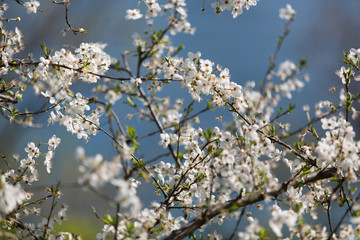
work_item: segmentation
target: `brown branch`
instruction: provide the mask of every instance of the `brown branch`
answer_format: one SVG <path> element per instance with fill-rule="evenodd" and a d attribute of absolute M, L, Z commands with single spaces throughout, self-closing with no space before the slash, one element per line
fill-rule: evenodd
<path fill-rule="evenodd" d="M 216 204 L 209 207 L 205 213 L 201 213 L 194 219 L 179 229 L 173 231 L 165 240 L 177 240 L 182 239 L 186 237 L 218 215 L 224 213 L 231 211 L 232 208 L 239 208 L 247 206 L 252 204 L 258 202 L 262 201 L 270 196 L 277 197 L 286 191 L 289 186 L 296 188 L 304 184 L 315 182 L 319 180 L 324 180 L 336 176 L 336 168 L 330 168 L 318 171 L 309 174 L 302 178 L 300 177 L 288 181 L 278 185 L 273 191 L 267 192 L 262 190 L 256 191 L 245 196 L 240 198 L 233 199 L 225 203 Z"/>
<path fill-rule="evenodd" d="M 17 102 L 18 104 L 18 101 L 16 97 L 11 97 L 7 95 L 0 94 L 0 102 L 11 102 L 16 104 Z"/>
<path fill-rule="evenodd" d="M 110 76 L 102 74 L 95 73 L 84 69 L 85 68 L 73 68 L 65 65 L 54 63 L 49 63 L 50 66 L 55 67 L 63 68 L 75 71 L 79 73 L 84 73 L 93 75 L 102 78 L 106 78 L 114 80 L 123 81 L 129 81 L 132 79 L 130 78 L 126 78 Z M 153 78 L 143 77 L 139 77 L 142 81 L 146 81 L 151 80 L 151 81 L 170 82 L 170 81 L 175 82 L 183 82 L 183 80 L 166 78 Z M 17 67 L 23 65 L 27 66 L 26 65 L 36 66 L 41 63 L 39 62 L 24 62 L 20 61 L 18 62 L 14 62 L 8 64 L 13 67 Z M 1 67 L 4 65 L 0 65 Z"/>

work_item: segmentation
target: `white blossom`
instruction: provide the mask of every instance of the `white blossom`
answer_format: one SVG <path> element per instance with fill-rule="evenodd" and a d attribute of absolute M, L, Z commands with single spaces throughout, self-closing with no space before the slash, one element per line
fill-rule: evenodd
<path fill-rule="evenodd" d="M 12 211 L 20 204 L 26 199 L 26 195 L 20 184 L 16 184 L 14 185 L 7 182 L 4 175 L 1 175 L 0 180 L 0 219 Z"/>
<path fill-rule="evenodd" d="M 295 11 L 289 3 L 288 5 L 287 3 L 286 8 L 281 8 L 279 11 L 279 17 L 282 19 L 288 20 L 292 19 L 295 15 L 296 12 Z"/>
<path fill-rule="evenodd" d="M 36 14 L 38 9 L 40 5 L 41 4 L 37 1 L 35 0 L 31 0 L 28 2 L 26 2 L 22 5 L 27 8 L 27 12 L 28 14 L 33 13 L 35 13 Z"/>

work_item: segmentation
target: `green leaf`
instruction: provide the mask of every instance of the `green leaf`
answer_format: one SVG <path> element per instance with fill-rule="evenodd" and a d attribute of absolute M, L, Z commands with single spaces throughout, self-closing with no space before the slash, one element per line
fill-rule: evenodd
<path fill-rule="evenodd" d="M 352 100 L 351 94 L 349 93 L 347 93 L 347 102 L 346 100 L 347 107 L 346 105 L 347 110 L 350 110 L 351 106 L 353 101 Z"/>
<path fill-rule="evenodd" d="M 101 218 L 104 222 L 108 224 L 113 225 L 115 221 L 115 217 L 114 219 L 110 214 L 106 214 L 105 217 Z"/>
<path fill-rule="evenodd" d="M 118 68 L 120 68 L 120 61 L 117 61 L 113 66 L 113 68 L 119 71 L 120 73 L 121 71 L 122 70 Z"/>
<path fill-rule="evenodd" d="M 260 232 L 260 238 L 261 240 L 265 240 L 269 239 L 267 235 L 267 231 L 264 227 Z"/>
<path fill-rule="evenodd" d="M 131 143 L 135 150 L 136 151 L 138 150 L 138 146 L 140 145 L 138 141 L 137 142 L 138 135 L 136 133 L 135 128 L 128 126 L 126 126 L 127 131 L 129 136 L 131 140 Z"/>
<path fill-rule="evenodd" d="M 142 51 L 142 46 L 141 45 L 137 46 L 137 50 L 136 48 L 138 55 L 141 55 Z"/>
<path fill-rule="evenodd" d="M 53 51 L 53 49 L 47 49 L 46 45 L 44 43 L 40 43 L 40 44 L 42 51 L 46 57 L 49 57 L 50 55 Z"/>
<path fill-rule="evenodd" d="M 195 102 L 196 101 L 193 101 L 186 107 L 185 112 L 189 113 L 193 110 L 193 106 Z"/>
<path fill-rule="evenodd" d="M 150 79 L 154 79 L 157 75 L 157 73 L 153 73 L 149 72 L 146 77 L 146 80 L 145 81 Z"/>
<path fill-rule="evenodd" d="M 180 44 L 177 48 L 171 55 L 173 57 L 177 55 L 180 51 L 184 49 L 184 45 L 182 44 Z"/>
<path fill-rule="evenodd" d="M 210 129 L 208 129 L 205 131 L 204 132 L 204 136 L 206 139 L 210 139 L 212 134 L 212 129 L 208 128 Z"/>
<path fill-rule="evenodd" d="M 157 34 L 156 34 L 154 29 L 152 29 L 151 32 L 151 34 L 153 38 L 155 41 L 155 42 L 159 40 L 158 39 Z"/>
<path fill-rule="evenodd" d="M 300 61 L 300 70 L 307 68 L 307 60 L 304 58 L 303 57 Z"/>
<path fill-rule="evenodd" d="M 302 143 L 299 141 L 293 144 L 293 146 L 298 150 L 300 150 L 302 146 Z"/>
<path fill-rule="evenodd" d="M 134 102 L 130 96 L 127 97 L 127 102 L 124 102 L 127 104 L 133 107 L 137 107 L 137 106 Z"/>
<path fill-rule="evenodd" d="M 137 167 L 135 168 L 140 168 L 140 169 L 146 166 L 145 162 L 141 159 L 140 159 L 137 161 L 133 159 L 134 161 L 133 166 Z"/>
<path fill-rule="evenodd" d="M 143 171 L 138 171 L 138 176 L 143 179 L 147 182 L 149 181 L 149 176 Z"/>
<path fill-rule="evenodd" d="M 21 102 L 22 100 L 22 96 L 24 95 L 19 92 L 16 93 L 16 98 L 20 100 Z"/>
<path fill-rule="evenodd" d="M 270 131 L 271 135 L 274 135 L 275 133 L 275 127 L 272 125 L 270 125 Z"/>
<path fill-rule="evenodd" d="M 44 43 L 40 43 L 41 48 L 44 54 L 46 55 L 47 53 L 47 48 L 45 44 Z"/>
<path fill-rule="evenodd" d="M 289 103 L 289 106 L 287 111 L 290 113 L 295 109 L 296 105 L 291 105 L 293 104 Z"/>
<path fill-rule="evenodd" d="M 12 97 L 15 95 L 13 91 L 9 90 L 8 89 L 7 94 Z"/>
<path fill-rule="evenodd" d="M 299 212 L 301 209 L 303 204 L 301 202 L 296 204 L 295 205 L 295 212 Z"/>
<path fill-rule="evenodd" d="M 278 44 L 281 45 L 282 44 L 284 39 L 284 35 L 280 35 L 278 40 Z"/>
<path fill-rule="evenodd" d="M 229 209 L 230 213 L 231 212 L 235 211 L 239 209 L 239 206 L 238 205 L 234 203 Z"/>
<path fill-rule="evenodd" d="M 209 154 L 213 152 L 213 147 L 211 144 L 207 149 L 207 154 Z"/>
<path fill-rule="evenodd" d="M 13 105 L 12 110 L 11 112 L 15 120 L 16 120 L 19 114 L 19 112 Z"/>
<path fill-rule="evenodd" d="M 126 128 L 130 138 L 132 139 L 136 139 L 137 137 L 137 135 L 134 127 L 126 126 Z"/>
<path fill-rule="evenodd" d="M 214 154 L 215 157 L 222 155 L 220 154 L 225 150 L 221 148 L 217 150 Z"/>
<path fill-rule="evenodd" d="M 154 56 L 159 50 L 158 49 L 154 51 L 153 50 L 150 54 L 150 57 Z"/>
<path fill-rule="evenodd" d="M 204 179 L 208 176 L 204 173 L 200 173 L 198 176 L 199 179 Z"/>
<path fill-rule="evenodd" d="M 210 110 L 215 111 L 215 110 L 212 106 L 211 102 L 207 100 L 207 108 Z"/>
<path fill-rule="evenodd" d="M 317 137 L 318 137 L 318 134 L 316 130 L 314 125 L 312 125 L 310 130 L 313 135 Z"/>
<path fill-rule="evenodd" d="M 112 106 L 112 104 L 108 103 L 107 103 L 105 107 L 105 111 L 108 112 L 111 110 Z"/>

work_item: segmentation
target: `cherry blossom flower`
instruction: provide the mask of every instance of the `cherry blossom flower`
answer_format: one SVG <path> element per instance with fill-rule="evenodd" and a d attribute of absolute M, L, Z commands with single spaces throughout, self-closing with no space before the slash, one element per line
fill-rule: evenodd
<path fill-rule="evenodd" d="M 49 139 L 48 143 L 49 147 L 48 145 L 48 150 L 54 149 L 55 150 L 61 142 L 61 139 L 56 137 L 56 135 L 54 135 Z"/>
<path fill-rule="evenodd" d="M 26 195 L 20 184 L 10 184 L 5 180 L 5 176 L 1 174 L 0 179 L 0 219 L 5 215 L 9 213 L 16 208 L 18 204 L 20 204 L 26 199 Z"/>
<path fill-rule="evenodd" d="M 161 12 L 161 8 L 159 4 L 156 1 L 158 0 L 147 0 L 148 6 L 146 13 L 145 18 L 156 17 L 159 15 L 157 14 Z"/>
<path fill-rule="evenodd" d="M 352 63 L 355 63 L 359 61 L 360 57 L 360 47 L 359 49 L 351 48 L 349 52 L 348 58 L 354 62 Z"/>
<path fill-rule="evenodd" d="M 136 20 L 142 18 L 143 15 L 141 14 L 139 9 L 132 9 L 134 10 L 129 9 L 125 12 L 127 12 L 127 14 L 125 18 L 128 20 Z"/>
<path fill-rule="evenodd" d="M 40 152 L 38 147 L 36 146 L 34 142 L 30 142 L 25 149 L 25 150 L 28 154 L 29 159 L 30 158 L 34 158 L 38 157 Z"/>
<path fill-rule="evenodd" d="M 353 77 L 353 73 L 349 72 L 351 71 L 350 68 L 346 68 L 342 66 L 341 69 L 336 71 L 335 73 L 340 77 L 343 84 L 349 84 L 350 82 L 350 78 Z"/>
<path fill-rule="evenodd" d="M 274 233 L 279 237 L 283 236 L 282 235 L 282 229 L 283 225 L 287 225 L 290 229 L 294 227 L 296 223 L 298 216 L 293 210 L 283 210 L 277 205 L 273 205 L 271 209 L 271 218 L 269 222 L 269 225 Z"/>
<path fill-rule="evenodd" d="M 28 14 L 33 13 L 35 13 L 36 15 L 39 5 L 40 7 L 40 3 L 38 1 L 34 0 L 30 0 L 30 2 L 26 2 L 22 5 L 25 5 L 23 6 L 27 8 L 27 12 Z"/>
<path fill-rule="evenodd" d="M 162 147 L 167 148 L 170 143 L 170 135 L 167 133 L 161 133 L 160 135 L 161 141 L 160 139 L 159 145 L 164 146 Z"/>
<path fill-rule="evenodd" d="M 292 19 L 295 15 L 296 12 L 295 11 L 289 3 L 288 5 L 287 3 L 286 8 L 281 8 L 279 11 L 279 17 L 282 19 L 288 20 Z"/>
<path fill-rule="evenodd" d="M 44 164 L 46 167 L 47 172 L 50 173 L 51 171 L 52 165 L 52 161 L 51 161 L 53 157 L 53 151 L 48 151 L 45 158 Z"/>

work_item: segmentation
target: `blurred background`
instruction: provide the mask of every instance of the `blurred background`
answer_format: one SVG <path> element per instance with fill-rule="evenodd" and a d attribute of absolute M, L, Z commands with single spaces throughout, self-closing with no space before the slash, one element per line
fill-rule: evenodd
<path fill-rule="evenodd" d="M 171 38 L 174 45 L 184 44 L 183 53 L 200 51 L 203 57 L 230 69 L 231 80 L 243 85 L 248 81 L 262 82 L 269 63 L 269 56 L 274 53 L 279 35 L 284 31 L 284 20 L 279 19 L 279 9 L 290 3 L 296 12 L 295 22 L 291 26 L 291 33 L 286 39 L 277 60 L 277 64 L 287 59 L 297 62 L 302 58 L 307 58 L 308 68 L 304 71 L 310 75 L 310 81 L 301 92 L 295 93 L 290 101 L 298 106 L 291 118 L 293 130 L 301 126 L 307 120 L 301 106 L 309 104 L 310 112 L 314 113 L 314 104 L 320 100 L 332 100 L 338 103 L 338 92 L 331 95 L 328 89 L 341 83 L 335 73 L 342 65 L 343 51 L 347 51 L 351 48 L 360 48 L 360 14 L 360 1 L 356 0 L 339 1 L 333 0 L 312 0 L 292 1 L 276 0 L 268 1 L 263 0 L 233 20 L 229 11 L 217 16 L 211 7 L 209 1 L 205 1 L 205 12 L 201 11 L 203 1 L 187 1 L 189 20 L 196 31 L 194 35 L 179 34 Z M 3 17 L 21 17 L 22 21 L 16 24 L 12 23 L 5 27 L 10 30 L 16 26 L 23 32 L 25 45 L 23 54 L 32 53 L 35 58 L 41 56 L 40 43 L 44 43 L 50 48 L 57 50 L 67 45 L 78 46 L 83 42 L 98 42 L 107 43 L 106 52 L 115 58 L 120 58 L 120 54 L 126 50 L 133 50 L 132 35 L 136 32 L 141 34 L 146 26 L 145 20 L 125 21 L 126 9 L 135 8 L 138 1 L 112 0 L 101 1 L 81 0 L 73 0 L 70 5 L 69 20 L 74 28 L 83 27 L 88 33 L 75 35 L 69 32 L 64 37 L 61 32 L 66 27 L 64 6 L 41 0 L 40 13 L 27 15 L 26 10 L 13 1 L 7 1 L 10 7 Z M 55 153 L 53 173 L 50 177 L 45 177 L 41 184 L 53 185 L 59 180 L 64 183 L 76 182 L 78 165 L 74 156 L 76 146 L 84 146 L 88 157 L 100 152 L 109 160 L 115 152 L 109 139 L 100 133 L 91 139 L 87 144 L 66 132 L 64 127 L 46 126 L 47 115 L 36 117 L 35 123 L 43 124 L 43 128 L 26 128 L 10 123 L 5 118 L 0 118 L 0 153 L 7 156 L 10 160 L 13 153 L 18 153 L 21 157 L 25 155 L 24 150 L 28 141 L 46 142 L 54 133 L 63 140 Z M 94 217 L 89 206 L 95 206 L 100 215 L 112 210 L 108 206 L 102 207 L 104 201 L 96 195 L 69 187 L 61 190 L 64 194 L 62 200 L 69 205 L 69 221 L 64 223 L 61 229 L 81 234 L 86 239 L 93 239 L 94 234 L 100 231 L 102 223 Z M 159 142 L 157 135 L 154 139 L 143 142 L 142 155 L 151 158 L 154 154 L 152 141 Z M 39 99 L 27 95 L 22 105 L 30 110 L 36 110 L 39 105 Z M 146 186 L 139 190 L 140 199 L 149 199 L 149 195 L 154 197 L 153 188 Z M 121 121 L 132 124 L 126 120 L 127 108 L 117 109 Z M 210 127 L 221 123 L 214 121 L 216 116 L 209 114 L 206 122 Z M 92 88 L 87 84 L 79 84 L 74 87 L 88 92 Z M 235 224 L 230 222 L 224 225 L 221 231 L 230 232 Z M 166 96 L 173 93 L 180 85 L 163 92 Z M 357 84 L 351 84 L 351 92 L 358 92 Z M 359 129 L 359 123 L 354 121 L 354 127 Z M 146 132 L 150 130 L 146 127 L 138 131 Z M 288 106 L 288 100 L 283 100 L 284 106 Z M 146 207 L 150 202 L 144 200 L 143 203 Z M 0 163 L 0 167 L 4 170 L 4 164 Z M 184 94 L 182 98 L 189 98 Z"/>

